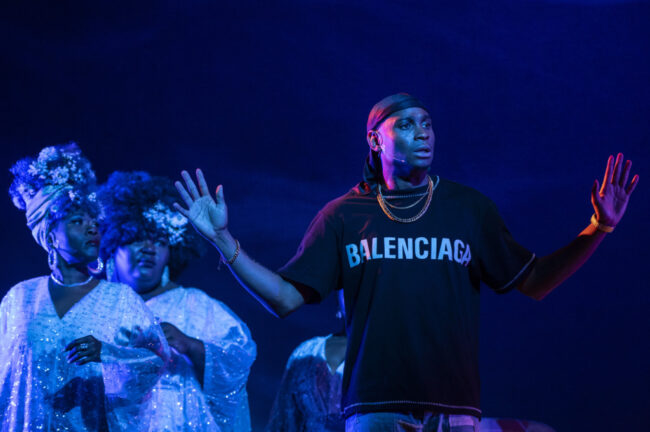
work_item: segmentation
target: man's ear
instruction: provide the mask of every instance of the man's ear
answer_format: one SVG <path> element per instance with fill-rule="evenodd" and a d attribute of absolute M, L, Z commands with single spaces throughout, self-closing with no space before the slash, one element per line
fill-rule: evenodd
<path fill-rule="evenodd" d="M 381 143 L 382 145 L 382 140 L 381 136 L 378 131 L 372 130 L 367 132 L 367 141 L 369 146 L 372 151 L 379 152 L 382 150 Z"/>

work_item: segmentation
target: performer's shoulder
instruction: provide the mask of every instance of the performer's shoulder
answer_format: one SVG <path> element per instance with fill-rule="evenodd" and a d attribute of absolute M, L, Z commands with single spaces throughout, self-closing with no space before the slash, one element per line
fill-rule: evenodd
<path fill-rule="evenodd" d="M 223 302 L 211 296 L 204 291 L 198 288 L 180 286 L 174 289 L 175 292 L 182 293 L 182 298 L 178 300 L 183 302 L 185 307 L 190 310 L 194 310 L 199 307 L 211 309 L 212 314 L 223 314 L 228 315 L 238 321 L 241 321 L 237 315 Z"/>
<path fill-rule="evenodd" d="M 486 204 L 492 201 L 488 197 L 478 190 L 473 187 L 469 186 L 450 180 L 442 178 L 439 178 L 435 193 L 442 195 L 445 198 L 459 200 L 464 200 L 478 204 Z"/>
<path fill-rule="evenodd" d="M 3 302 L 8 301 L 11 299 L 21 298 L 29 298 L 29 296 L 33 294 L 41 288 L 44 283 L 47 287 L 47 281 L 50 276 L 41 276 L 18 282 L 14 285 L 7 291 L 2 300 Z"/>
<path fill-rule="evenodd" d="M 321 350 L 322 345 L 326 342 L 327 336 L 318 336 L 304 341 L 297 346 L 294 350 L 291 355 L 291 359 L 294 360 L 299 359 L 305 357 L 313 357 L 318 356 Z"/>
<path fill-rule="evenodd" d="M 19 293 L 26 293 L 34 291 L 38 289 L 43 284 L 47 284 L 47 280 L 50 276 L 37 276 L 37 277 L 25 280 L 19 282 L 7 290 L 5 297 L 13 296 Z"/>
<path fill-rule="evenodd" d="M 204 290 L 194 287 L 189 287 L 180 285 L 166 292 L 165 294 L 170 295 L 178 302 L 189 303 L 196 303 L 198 304 L 205 303 L 220 302 L 208 294 Z"/>
<path fill-rule="evenodd" d="M 374 206 L 376 201 L 375 194 L 360 184 L 351 189 L 347 192 L 333 199 L 325 204 L 320 211 L 319 214 L 329 220 L 334 220 L 339 215 L 345 215 L 349 210 L 353 211 L 361 206 L 368 205 L 370 200 Z M 447 179 L 437 176 L 432 176 L 436 189 L 434 193 L 438 195 L 443 199 L 458 202 L 462 202 L 474 206 L 485 206 L 492 202 L 488 197 L 478 190 L 473 187 L 469 186 Z"/>
<path fill-rule="evenodd" d="M 358 204 L 363 201 L 370 199 L 374 201 L 375 198 L 369 194 L 359 192 L 359 187 L 356 186 L 345 193 L 331 200 L 324 205 L 320 212 L 326 215 L 332 215 L 342 211 L 348 206 Z"/>
<path fill-rule="evenodd" d="M 109 281 L 102 279 L 98 287 L 106 292 L 106 297 L 114 296 L 123 299 L 128 302 L 132 301 L 136 301 L 141 302 L 143 301 L 139 294 L 133 290 L 133 288 L 126 284 L 119 282 L 115 282 Z"/>
<path fill-rule="evenodd" d="M 49 278 L 49 276 L 40 276 L 19 282 L 11 288 L 23 287 L 24 288 L 34 288 L 38 286 L 39 286 L 39 284 L 47 282 Z"/>
<path fill-rule="evenodd" d="M 177 302 L 181 302 L 185 304 L 202 305 L 221 303 L 199 288 L 182 286 L 179 286 L 167 292 L 167 294 L 172 295 Z"/>

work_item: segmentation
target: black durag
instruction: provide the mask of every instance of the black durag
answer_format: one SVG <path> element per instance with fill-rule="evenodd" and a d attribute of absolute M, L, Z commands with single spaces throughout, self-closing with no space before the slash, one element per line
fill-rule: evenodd
<path fill-rule="evenodd" d="M 409 108 L 418 107 L 428 111 L 425 105 L 418 99 L 406 93 L 398 93 L 386 97 L 374 105 L 369 114 L 367 122 L 367 132 L 377 129 L 381 124 L 385 120 L 396 112 Z M 375 190 L 378 182 L 381 181 L 381 162 L 377 153 L 370 150 L 369 154 L 365 162 L 363 172 L 363 181 L 360 185 L 362 190 L 368 193 Z"/>

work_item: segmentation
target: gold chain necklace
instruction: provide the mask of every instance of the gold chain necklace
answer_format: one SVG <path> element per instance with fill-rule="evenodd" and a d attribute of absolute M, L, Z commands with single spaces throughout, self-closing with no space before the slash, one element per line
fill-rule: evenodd
<path fill-rule="evenodd" d="M 394 199 L 401 198 L 398 196 L 389 197 L 387 196 L 382 196 L 386 205 L 394 209 L 401 210 L 409 209 L 410 208 L 414 207 L 422 201 L 428 193 L 428 189 L 425 193 L 421 194 L 421 195 L 416 201 L 411 204 L 402 206 L 394 205 L 396 204 L 392 204 L 387 200 L 392 198 Z"/>
<path fill-rule="evenodd" d="M 429 207 L 432 199 L 433 193 L 437 186 L 439 182 L 439 178 L 437 178 L 435 185 L 430 177 L 428 176 L 427 198 L 425 203 L 422 209 L 415 216 L 408 218 L 401 218 L 393 214 L 390 210 L 381 192 L 381 185 L 378 185 L 378 189 L 377 200 L 382 210 L 387 217 L 392 220 L 397 222 L 404 223 L 410 223 L 418 220 L 425 214 Z"/>
<path fill-rule="evenodd" d="M 425 196 L 428 194 L 428 190 L 423 192 L 418 193 L 403 195 L 382 195 L 385 200 L 394 199 L 402 199 L 420 197 Z"/>

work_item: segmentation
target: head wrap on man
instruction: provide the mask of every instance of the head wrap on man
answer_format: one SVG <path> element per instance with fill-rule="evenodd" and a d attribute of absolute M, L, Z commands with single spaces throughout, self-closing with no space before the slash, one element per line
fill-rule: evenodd
<path fill-rule="evenodd" d="M 395 113 L 402 110 L 415 107 L 418 107 L 428 111 L 428 110 L 420 100 L 406 93 L 398 93 L 386 97 L 374 105 L 369 114 L 367 122 L 367 131 L 375 130 L 389 117 Z"/>
<path fill-rule="evenodd" d="M 367 132 L 374 131 L 389 117 L 399 111 L 410 108 L 418 107 L 428 111 L 425 105 L 418 99 L 406 93 L 398 93 L 386 97 L 375 104 L 368 115 L 367 126 Z M 377 152 L 370 150 L 364 164 L 363 175 L 363 181 L 360 185 L 359 191 L 364 194 L 372 191 L 376 191 L 376 186 L 382 180 L 381 161 Z"/>

